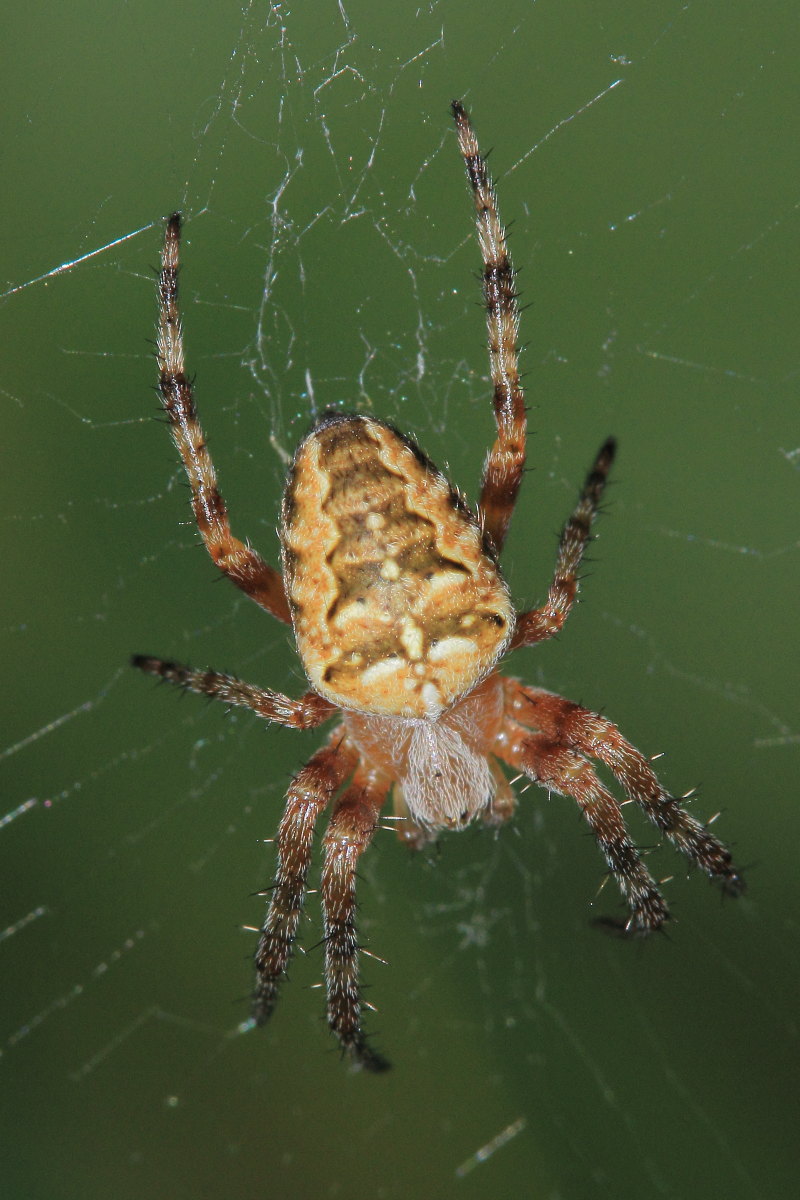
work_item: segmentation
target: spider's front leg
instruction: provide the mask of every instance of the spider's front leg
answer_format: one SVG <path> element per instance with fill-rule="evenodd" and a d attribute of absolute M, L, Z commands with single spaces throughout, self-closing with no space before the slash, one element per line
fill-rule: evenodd
<path fill-rule="evenodd" d="M 511 711 L 516 719 L 541 731 L 546 737 L 571 750 L 597 759 L 606 765 L 622 786 L 630 800 L 639 805 L 650 820 L 692 863 L 721 884 L 725 894 L 735 897 L 744 893 L 745 883 L 741 872 L 734 864 L 729 849 L 686 810 L 678 798 L 671 795 L 661 784 L 647 759 L 623 737 L 618 728 L 604 716 L 549 692 L 509 681 L 508 690 Z"/>
<path fill-rule="evenodd" d="M 371 841 L 389 786 L 389 779 L 373 770 L 358 769 L 349 788 L 337 799 L 324 840 L 325 857 L 321 885 L 325 940 L 325 971 L 328 1001 L 328 1023 L 344 1049 L 356 1063 L 373 1072 L 385 1071 L 390 1064 L 368 1046 L 361 1025 L 361 992 L 358 968 L 359 947 L 355 922 L 356 904 L 355 891 L 358 860 Z"/>
<path fill-rule="evenodd" d="M 278 864 L 270 902 L 255 955 L 257 977 L 253 1000 L 253 1018 L 259 1026 L 265 1024 L 274 1009 L 281 980 L 285 976 L 292 953 L 305 897 L 307 877 L 312 854 L 314 831 L 317 818 L 327 806 L 338 788 L 355 769 L 358 754 L 342 737 L 341 729 L 336 729 L 327 745 L 315 753 L 294 779 L 288 791 L 286 805 L 277 838 Z"/>
<path fill-rule="evenodd" d="M 618 801 L 601 783 L 589 762 L 580 754 L 544 734 L 533 734 L 508 718 L 498 752 L 504 760 L 547 789 L 574 798 L 578 803 L 628 906 L 630 915 L 624 929 L 630 934 L 645 934 L 660 928 L 670 915 L 667 906 L 628 833 Z"/>

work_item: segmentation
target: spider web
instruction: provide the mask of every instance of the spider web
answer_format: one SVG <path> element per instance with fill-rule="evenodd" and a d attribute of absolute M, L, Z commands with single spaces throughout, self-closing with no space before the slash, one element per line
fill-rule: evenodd
<path fill-rule="evenodd" d="M 787 1190 L 796 1118 L 796 816 L 796 604 L 798 467 L 796 327 L 800 186 L 796 163 L 798 16 L 786 5 L 509 3 L 500 17 L 476 0 L 444 0 L 424 6 L 127 5 L 21 8 L 9 17 L 3 239 L 3 644 L 2 1039 L 7 1194 L 14 1197 L 531 1195 L 538 1197 L 771 1197 Z M 569 802 L 527 790 L 513 828 L 448 837 L 433 855 L 411 858 L 384 832 L 363 861 L 360 922 L 364 939 L 390 966 L 366 959 L 370 1027 L 396 1069 L 379 1081 L 343 1069 L 321 1022 L 319 920 L 313 895 L 300 955 L 271 1028 L 255 1035 L 246 1025 L 253 926 L 259 924 L 285 782 L 318 742 L 152 687 L 124 665 L 132 650 L 171 656 L 295 693 L 303 686 L 287 634 L 221 581 L 195 543 L 181 472 L 156 412 L 149 336 L 162 215 L 180 206 L 187 217 L 182 304 L 198 402 L 236 530 L 272 559 L 285 460 L 314 412 L 333 404 L 376 412 L 415 434 L 472 499 L 491 428 L 470 209 L 446 109 L 453 95 L 466 99 L 497 179 L 523 295 L 532 464 L 504 561 L 521 606 L 543 596 L 557 534 L 595 449 L 610 431 L 620 438 L 620 461 L 580 606 L 560 640 L 514 659 L 514 673 L 607 712 L 646 753 L 668 752 L 659 769 L 676 792 L 701 784 L 694 811 L 712 817 L 750 871 L 751 893 L 729 905 L 662 846 L 648 856 L 678 918 L 667 937 L 641 947 L 603 938 L 590 919 L 619 911 L 595 850 Z M 653 836 L 625 809 L 643 846 Z"/>

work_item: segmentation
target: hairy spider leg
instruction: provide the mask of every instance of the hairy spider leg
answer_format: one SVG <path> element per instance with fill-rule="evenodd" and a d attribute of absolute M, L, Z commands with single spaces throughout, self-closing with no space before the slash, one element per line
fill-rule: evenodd
<path fill-rule="evenodd" d="M 255 955 L 256 978 L 252 1014 L 257 1024 L 264 1025 L 274 1009 L 280 984 L 286 973 L 291 958 L 304 903 L 316 821 L 339 787 L 355 769 L 358 757 L 356 750 L 342 739 L 341 729 L 336 729 L 324 748 L 316 752 L 294 778 L 287 793 L 286 805 L 277 836 L 277 868 L 270 901 Z"/>
<path fill-rule="evenodd" d="M 450 105 L 456 126 L 459 145 L 474 198 L 478 238 L 483 259 L 483 291 L 487 317 L 488 343 L 497 437 L 485 461 L 479 505 L 480 519 L 498 554 L 503 547 L 522 480 L 526 456 L 527 421 L 524 396 L 518 370 L 518 316 L 514 269 L 508 254 L 506 233 L 499 216 L 496 194 L 467 112 L 457 100 Z"/>
<path fill-rule="evenodd" d="M 579 583 L 578 572 L 586 546 L 591 537 L 591 530 L 615 454 L 616 442 L 610 437 L 602 446 L 584 483 L 576 507 L 562 530 L 554 574 L 545 604 L 539 608 L 518 615 L 510 648 L 531 645 L 556 635 L 562 628 L 570 612 L 577 595 Z"/>
<path fill-rule="evenodd" d="M 618 801 L 601 783 L 589 762 L 581 755 L 543 734 L 534 734 L 508 719 L 503 747 L 497 751 L 504 760 L 547 789 L 571 797 L 577 801 L 628 906 L 630 915 L 625 928 L 631 934 L 645 934 L 659 928 L 670 916 L 667 906 L 628 833 Z"/>
<path fill-rule="evenodd" d="M 524 724 L 533 725 L 550 739 L 570 749 L 597 759 L 606 765 L 625 790 L 626 794 L 688 859 L 714 880 L 719 880 L 726 895 L 739 896 L 746 888 L 741 872 L 733 865 L 731 852 L 682 806 L 681 799 L 670 795 L 659 781 L 647 759 L 623 737 L 618 728 L 606 717 L 549 692 L 510 681 L 507 688 L 513 716 Z"/>
<path fill-rule="evenodd" d="M 325 963 L 329 1026 L 339 1039 L 343 1049 L 352 1059 L 367 1070 L 378 1072 L 388 1068 L 389 1063 L 368 1046 L 361 1024 L 362 1001 L 358 967 L 359 947 L 355 922 L 356 906 L 356 875 L 359 858 L 371 841 L 390 785 L 388 776 L 361 765 L 348 789 L 336 800 L 324 842 L 324 863 L 321 879 L 321 896 L 324 921 Z"/>
<path fill-rule="evenodd" d="M 182 459 L 190 484 L 194 517 L 208 552 L 219 569 L 259 605 L 281 621 L 290 624 L 290 614 L 280 573 L 266 562 L 252 549 L 232 534 L 225 503 L 218 489 L 216 474 L 194 403 L 192 386 L 185 372 L 182 329 L 178 299 L 178 284 L 181 217 L 176 212 L 167 221 L 159 282 L 159 313 L 157 351 L 160 394 L 173 439 Z"/>
<path fill-rule="evenodd" d="M 186 689 L 233 706 L 248 708 L 264 719 L 289 727 L 299 729 L 313 729 L 332 716 L 337 709 L 312 690 L 296 700 L 274 691 L 247 684 L 231 676 L 210 670 L 200 671 L 178 663 L 150 656 L 133 655 L 130 664 L 144 672 Z"/>

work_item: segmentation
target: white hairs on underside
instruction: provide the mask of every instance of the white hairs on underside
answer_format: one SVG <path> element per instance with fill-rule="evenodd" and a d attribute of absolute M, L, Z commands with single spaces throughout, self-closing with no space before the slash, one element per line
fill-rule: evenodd
<path fill-rule="evenodd" d="M 442 828 L 465 825 L 490 803 L 495 789 L 495 782 L 486 758 L 476 753 L 457 731 L 442 722 L 415 722 L 408 747 L 406 769 L 402 779 L 402 794 L 412 819 L 424 828 Z"/>

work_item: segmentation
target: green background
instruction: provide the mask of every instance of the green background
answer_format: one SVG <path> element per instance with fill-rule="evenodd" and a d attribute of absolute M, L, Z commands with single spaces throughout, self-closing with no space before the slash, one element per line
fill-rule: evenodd
<path fill-rule="evenodd" d="M 22 5 L 6 16 L 2 148 L 2 666 L 2 977 L 3 1195 L 16 1198 L 404 1196 L 769 1198 L 790 1193 L 797 1167 L 797 851 L 798 243 L 800 239 L 797 85 L 799 16 L 788 3 L 509 3 L 218 5 Z M 320 738 L 271 729 L 146 681 L 124 665 L 131 650 L 175 657 L 298 694 L 303 684 L 287 633 L 215 576 L 187 520 L 186 491 L 153 393 L 154 274 L 163 215 L 180 206 L 187 216 L 183 294 L 188 356 L 205 425 L 237 531 L 274 559 L 283 464 L 317 404 L 369 409 L 407 428 L 472 498 L 491 428 L 472 215 L 446 107 L 453 95 L 466 99 L 497 179 L 526 308 L 522 330 L 531 414 L 530 468 L 504 562 L 520 607 L 544 596 L 559 530 L 599 442 L 613 431 L 621 448 L 581 604 L 558 641 L 515 656 L 512 671 L 609 714 L 679 792 L 700 785 L 696 804 L 749 869 L 749 895 L 730 904 L 663 846 L 649 856 L 677 917 L 667 936 L 635 946 L 602 937 L 590 918 L 619 908 L 573 804 L 530 788 L 499 838 L 475 827 L 416 859 L 382 833 L 362 864 L 360 928 L 388 967 L 366 960 L 371 1029 L 395 1070 L 380 1079 L 347 1071 L 323 1027 L 317 899 L 311 896 L 304 945 L 271 1028 L 243 1035 L 252 936 L 238 927 L 258 924 L 286 782 Z M 654 839 L 629 806 L 625 811 L 642 845 Z"/>

